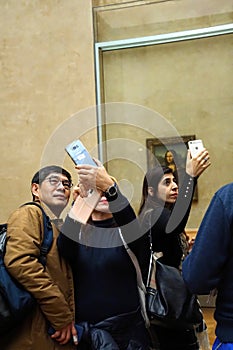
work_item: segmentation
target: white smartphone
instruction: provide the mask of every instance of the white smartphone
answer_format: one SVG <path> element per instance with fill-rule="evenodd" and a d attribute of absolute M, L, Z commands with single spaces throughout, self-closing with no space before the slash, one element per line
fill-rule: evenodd
<path fill-rule="evenodd" d="M 191 153 L 192 158 L 194 157 L 201 152 L 204 148 L 204 146 L 202 140 L 198 139 L 200 140 L 193 140 L 188 142 L 189 149 Z"/>
<path fill-rule="evenodd" d="M 76 165 L 81 164 L 88 164 L 93 166 L 97 166 L 93 159 L 83 144 L 80 140 L 76 140 L 74 141 L 68 145 L 67 145 L 65 149 L 68 154 Z"/>

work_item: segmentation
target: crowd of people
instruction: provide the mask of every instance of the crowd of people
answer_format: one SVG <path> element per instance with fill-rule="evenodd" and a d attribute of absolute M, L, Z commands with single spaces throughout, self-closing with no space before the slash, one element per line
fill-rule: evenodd
<path fill-rule="evenodd" d="M 138 216 L 134 211 L 128 200 L 122 193 L 115 179 L 109 175 L 104 166 L 96 159 L 97 166 L 83 165 L 76 166 L 79 181 L 72 194 L 72 178 L 68 171 L 58 166 L 47 166 L 39 170 L 33 177 L 31 183 L 31 191 L 34 201 L 38 202 L 49 216 L 52 223 L 54 240 L 47 257 L 47 263 L 45 269 L 38 260 L 39 251 L 43 236 L 43 218 L 40 209 L 35 206 L 22 206 L 11 214 L 8 221 L 7 242 L 5 257 L 5 264 L 13 277 L 34 296 L 37 303 L 25 320 L 0 338 L 1 350 L 57 350 L 61 349 L 102 350 L 199 350 L 200 346 L 194 329 L 174 329 L 152 324 L 148 327 L 141 311 L 141 301 L 139 297 L 137 275 L 129 250 L 138 262 L 144 283 L 146 283 L 149 265 L 149 257 L 148 232 L 152 237 L 153 250 L 161 255 L 160 261 L 181 271 L 185 281 L 191 292 L 197 294 L 209 294 L 211 290 L 218 289 L 215 317 L 217 322 L 216 339 L 212 349 L 233 349 L 233 269 L 233 184 L 224 187 L 216 193 L 204 218 L 191 251 L 182 243 L 185 236 L 185 227 L 190 213 L 194 191 L 199 177 L 210 165 L 210 156 L 205 148 L 196 156 L 192 158 L 188 150 L 187 155 L 185 173 L 182 184 L 178 184 L 175 170 L 168 166 L 156 166 L 147 172 L 143 181 L 141 201 Z M 86 198 L 93 189 L 99 191 L 100 199 L 86 224 L 81 222 L 71 214 L 72 205 L 64 221 L 59 218 L 73 195 L 73 206 L 77 198 Z M 53 334 L 47 331 L 52 328 Z"/>

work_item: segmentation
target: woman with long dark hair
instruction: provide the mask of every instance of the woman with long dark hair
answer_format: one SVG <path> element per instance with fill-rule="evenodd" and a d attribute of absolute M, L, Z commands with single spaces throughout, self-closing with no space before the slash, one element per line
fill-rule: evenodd
<path fill-rule="evenodd" d="M 142 196 L 139 214 L 143 232 L 151 232 L 152 239 L 153 251 L 161 254 L 160 261 L 165 264 L 179 269 L 181 265 L 183 253 L 183 248 L 182 239 L 184 231 L 189 215 L 197 179 L 210 164 L 208 151 L 205 149 L 192 159 L 188 150 L 186 165 L 186 172 L 180 190 L 173 172 L 170 168 L 159 165 L 148 171 L 144 179 L 142 191 Z M 160 345 L 159 350 L 197 350 L 199 347 L 194 330 L 186 329 L 178 330 L 155 325 L 151 325 L 151 334 L 155 333 L 158 339 Z"/>

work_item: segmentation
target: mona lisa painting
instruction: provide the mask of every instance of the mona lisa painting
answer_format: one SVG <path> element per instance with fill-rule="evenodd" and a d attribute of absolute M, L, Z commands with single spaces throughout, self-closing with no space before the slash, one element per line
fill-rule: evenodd
<path fill-rule="evenodd" d="M 148 170 L 158 164 L 171 168 L 180 186 L 182 184 L 182 180 L 185 172 L 186 161 L 188 145 L 188 141 L 196 139 L 195 135 L 188 135 L 186 136 L 175 137 L 165 138 L 160 138 L 146 139 L 147 155 L 147 162 Z M 193 200 L 197 200 L 198 196 L 197 187 L 194 194 Z"/>

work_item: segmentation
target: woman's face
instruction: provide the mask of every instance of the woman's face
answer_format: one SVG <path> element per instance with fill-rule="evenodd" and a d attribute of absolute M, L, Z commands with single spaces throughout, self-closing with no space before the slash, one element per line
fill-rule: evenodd
<path fill-rule="evenodd" d="M 96 211 L 103 213 L 110 213 L 109 204 L 105 196 L 102 196 L 95 208 L 95 212 Z"/>
<path fill-rule="evenodd" d="M 158 185 L 157 196 L 158 199 L 166 203 L 171 204 L 175 203 L 178 195 L 178 186 L 176 182 L 176 180 L 173 174 L 171 173 L 163 175 Z"/>
<path fill-rule="evenodd" d="M 166 156 L 166 160 L 168 164 L 172 163 L 173 161 L 173 156 L 172 152 L 168 151 L 170 152 L 167 152 Z"/>

